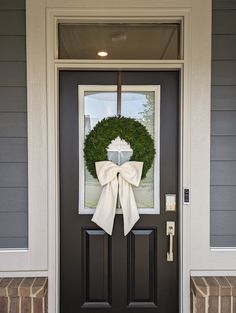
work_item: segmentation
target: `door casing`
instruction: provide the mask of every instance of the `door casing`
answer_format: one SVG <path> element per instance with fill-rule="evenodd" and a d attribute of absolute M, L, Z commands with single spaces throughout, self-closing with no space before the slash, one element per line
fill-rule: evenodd
<path fill-rule="evenodd" d="M 142 17 L 135 18 L 131 16 L 114 18 L 110 21 L 118 20 L 120 22 L 125 21 L 126 23 L 130 21 L 142 22 L 173 21 L 184 21 L 184 30 L 183 34 L 184 38 L 184 60 L 131 61 L 121 60 L 117 61 L 111 60 L 103 61 L 57 60 L 57 24 L 64 21 L 69 22 L 81 21 L 92 22 L 104 21 L 109 22 L 109 18 L 102 16 L 94 18 L 75 10 L 73 12 L 65 11 L 50 10 L 47 20 L 48 29 L 47 38 L 47 91 L 48 114 L 48 175 L 49 182 L 48 186 L 49 228 L 49 270 L 48 274 L 49 280 L 49 312 L 55 313 L 59 313 L 59 206 L 59 174 L 58 131 L 59 127 L 58 112 L 58 102 L 59 70 L 70 70 L 122 70 L 120 69 L 136 71 L 149 70 L 180 70 L 180 119 L 179 123 L 180 127 L 179 168 L 179 190 L 178 195 L 179 201 L 178 205 L 179 209 L 179 253 L 180 257 L 179 262 L 179 285 L 180 283 L 179 301 L 180 305 L 179 312 L 186 313 L 189 311 L 190 303 L 190 281 L 189 277 L 190 269 L 190 214 L 189 210 L 184 210 L 182 188 L 190 186 L 190 132 L 190 65 L 190 34 L 189 30 L 190 14 L 189 10 L 184 9 L 176 11 L 159 11 L 155 13 L 160 16 L 153 18 L 153 11 L 145 11 Z M 113 12 L 105 12 L 109 16 L 117 15 Z"/>

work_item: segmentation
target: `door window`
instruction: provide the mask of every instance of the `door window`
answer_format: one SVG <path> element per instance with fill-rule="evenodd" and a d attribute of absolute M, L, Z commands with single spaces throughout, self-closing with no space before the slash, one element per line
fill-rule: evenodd
<path fill-rule="evenodd" d="M 160 86 L 152 85 L 142 86 L 122 86 L 121 116 L 134 118 L 143 124 L 149 131 L 155 142 L 156 154 L 154 163 L 148 172 L 146 178 L 142 180 L 139 187 L 133 187 L 135 198 L 140 214 L 157 214 L 160 212 L 159 203 L 159 130 L 160 96 Z M 102 188 L 97 179 L 93 178 L 84 165 L 83 146 L 85 137 L 96 124 L 104 118 L 117 115 L 117 86 L 79 86 L 79 171 L 79 214 L 93 214 L 97 204 Z M 132 155 L 132 148 L 129 144 L 120 138 L 117 138 L 107 147 L 108 159 L 120 165 L 129 160 Z M 120 209 L 117 209 L 117 213 L 121 213 Z"/>

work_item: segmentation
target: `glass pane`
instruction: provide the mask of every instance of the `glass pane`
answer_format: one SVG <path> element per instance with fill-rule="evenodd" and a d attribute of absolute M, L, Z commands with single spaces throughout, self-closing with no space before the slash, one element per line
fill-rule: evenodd
<path fill-rule="evenodd" d="M 122 92 L 122 108 L 121 112 L 123 116 L 134 118 L 143 124 L 154 138 L 154 123 L 155 93 L 152 91 L 148 92 Z M 133 187 L 134 192 L 136 201 L 138 208 L 154 208 L 154 166 L 152 166 L 148 172 L 146 178 L 142 180 L 139 187 Z"/>
<path fill-rule="evenodd" d="M 155 123 L 155 91 L 123 91 L 122 96 L 121 115 L 128 117 L 134 118 L 142 123 L 150 133 L 153 138 L 156 136 L 154 127 Z M 117 93 L 108 91 L 86 91 L 84 94 L 84 135 L 85 137 L 97 123 L 99 121 L 106 117 L 117 115 Z M 146 178 L 142 180 L 139 187 L 133 187 L 134 192 L 138 208 L 147 209 L 153 209 L 155 205 L 154 196 L 154 192 L 155 188 L 154 183 L 154 165 L 148 172 Z M 113 140 L 107 148 L 108 159 L 120 165 L 131 158 L 133 151 L 129 144 L 118 137 L 114 140 Z M 93 209 L 96 208 L 97 202 L 101 193 L 102 189 L 98 181 L 92 177 L 85 167 L 84 198 L 84 207 Z"/>
<path fill-rule="evenodd" d="M 120 165 L 130 160 L 131 157 L 133 153 L 133 151 L 129 144 L 124 140 L 123 140 L 119 137 L 117 137 L 117 138 L 113 140 L 109 146 L 108 145 L 107 152 L 108 160 L 113 162 L 117 164 L 118 165 Z"/>
<path fill-rule="evenodd" d="M 97 122 L 107 117 L 116 115 L 117 111 L 117 96 L 116 92 L 85 92 L 84 97 L 84 129 L 85 137 L 89 133 L 92 128 L 97 124 Z M 93 178 L 85 166 L 85 201 L 84 205 L 88 208 L 95 208 L 100 195 L 102 189 L 97 179 Z"/>
<path fill-rule="evenodd" d="M 114 23 L 100 24 L 59 24 L 59 59 L 124 59 L 143 60 L 180 59 L 180 25 L 177 23 L 153 23 L 131 24 Z M 99 55 L 99 52 L 103 52 L 103 56 Z"/>

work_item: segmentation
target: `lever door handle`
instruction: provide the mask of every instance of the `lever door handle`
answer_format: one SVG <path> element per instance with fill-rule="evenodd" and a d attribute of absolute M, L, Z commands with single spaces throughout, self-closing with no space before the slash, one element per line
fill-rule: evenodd
<path fill-rule="evenodd" d="M 173 238 L 175 234 L 175 222 L 173 221 L 167 221 L 166 224 L 166 234 L 169 238 L 169 244 L 167 254 L 167 262 L 172 262 L 174 261 L 173 246 Z"/>

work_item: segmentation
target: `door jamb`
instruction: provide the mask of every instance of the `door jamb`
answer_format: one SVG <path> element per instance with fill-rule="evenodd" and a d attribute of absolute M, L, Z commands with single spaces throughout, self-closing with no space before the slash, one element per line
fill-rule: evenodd
<path fill-rule="evenodd" d="M 179 272 L 179 297 L 180 307 L 179 311 L 182 313 L 188 313 L 190 306 L 190 206 L 183 205 L 183 187 L 190 187 L 190 98 L 191 74 L 190 67 L 191 63 L 190 59 L 191 51 L 190 30 L 191 13 L 189 9 L 167 10 L 169 9 L 157 10 L 131 10 L 125 9 L 125 11 L 109 10 L 100 12 L 100 19 L 97 11 L 96 16 L 91 17 L 90 13 L 79 10 L 69 10 L 49 9 L 47 12 L 47 101 L 48 151 L 48 223 L 49 227 L 48 231 L 49 235 L 48 260 L 49 298 L 49 312 L 55 313 L 59 313 L 59 262 L 60 258 L 59 251 L 59 159 L 59 139 L 58 128 L 59 124 L 58 103 L 59 98 L 58 94 L 59 88 L 58 83 L 60 70 L 116 70 L 120 69 L 127 70 L 136 70 L 140 71 L 145 70 L 180 70 L 180 141 L 179 164 Z M 104 20 L 108 20 L 109 15 L 115 17 L 118 13 L 117 19 L 122 21 L 133 20 L 132 15 L 138 16 L 135 21 L 143 22 L 153 20 L 158 21 L 158 17 L 167 20 L 182 20 L 184 29 L 183 44 L 184 60 L 144 61 L 93 61 L 57 60 L 57 25 L 59 21 L 74 21 L 79 18 L 91 22 Z"/>

